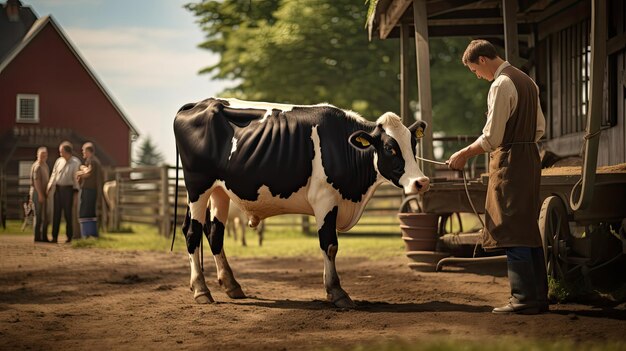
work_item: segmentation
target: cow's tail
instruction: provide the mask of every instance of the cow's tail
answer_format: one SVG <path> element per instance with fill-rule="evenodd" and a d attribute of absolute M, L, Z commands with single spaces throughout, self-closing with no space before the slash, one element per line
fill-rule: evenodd
<path fill-rule="evenodd" d="M 178 147 L 176 144 L 176 167 L 175 172 L 176 176 L 175 181 L 175 190 L 174 209 L 173 230 L 171 247 L 170 251 L 173 251 L 173 248 L 175 240 L 177 227 L 177 211 L 178 207 L 177 203 L 178 203 L 179 180 L 179 154 Z"/>

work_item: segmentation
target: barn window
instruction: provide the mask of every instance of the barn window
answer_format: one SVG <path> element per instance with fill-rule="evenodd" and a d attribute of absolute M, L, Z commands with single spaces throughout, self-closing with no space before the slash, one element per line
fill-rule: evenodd
<path fill-rule="evenodd" d="M 16 118 L 16 122 L 23 123 L 39 123 L 39 96 L 32 94 L 17 94 Z"/>

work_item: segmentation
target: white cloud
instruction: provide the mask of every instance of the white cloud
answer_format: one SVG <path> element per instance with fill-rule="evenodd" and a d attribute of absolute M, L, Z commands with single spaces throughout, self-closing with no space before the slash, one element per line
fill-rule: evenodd
<path fill-rule="evenodd" d="M 200 69 L 216 62 L 217 56 L 196 48 L 194 43 L 189 40 L 189 32 L 180 30 L 143 28 L 115 28 L 99 29 L 67 28 L 68 34 L 79 47 L 82 54 L 92 67 L 96 68 L 100 75 L 108 77 L 112 84 L 129 87 L 140 88 L 168 87 L 183 84 L 191 78 L 195 77 Z M 181 42 L 188 42 L 189 46 L 185 49 Z"/>
<path fill-rule="evenodd" d="M 65 31 L 80 53 L 138 130 L 142 138 L 150 135 L 166 158 L 166 163 L 175 164 L 175 146 L 172 125 L 176 111 L 185 103 L 197 101 L 216 94 L 229 83 L 210 81 L 208 76 L 200 76 L 196 73 L 201 69 L 216 62 L 217 56 L 195 47 L 201 40 L 201 35 L 195 30 L 131 27 L 112 27 L 99 29 L 76 27 L 67 27 Z M 135 151 L 140 143 L 135 143 L 134 147 Z"/>

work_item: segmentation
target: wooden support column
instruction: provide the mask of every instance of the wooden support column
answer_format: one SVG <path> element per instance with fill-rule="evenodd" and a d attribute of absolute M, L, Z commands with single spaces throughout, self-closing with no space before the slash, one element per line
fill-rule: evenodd
<path fill-rule="evenodd" d="M 410 109 L 409 84 L 410 69 L 409 58 L 410 43 L 409 32 L 409 27 L 408 23 L 401 23 L 400 32 L 401 30 L 400 45 L 400 105 L 400 113 L 404 125 L 409 126 L 414 122 L 414 116 Z"/>
<path fill-rule="evenodd" d="M 416 55 L 417 71 L 417 80 L 419 101 L 418 102 L 422 120 L 428 124 L 425 134 L 421 141 L 422 154 L 424 158 L 433 159 L 433 139 L 432 116 L 432 106 L 430 74 L 428 34 L 428 30 L 426 0 L 413 0 Z M 422 168 L 426 176 L 432 177 L 434 174 L 434 167 L 429 163 L 423 163 Z"/>
<path fill-rule="evenodd" d="M 586 134 L 584 140 L 584 160 L 582 172 L 582 182 L 580 191 L 576 193 L 576 185 L 572 192 L 570 199 L 570 205 L 573 211 L 586 209 L 590 204 L 593 194 L 593 190 L 595 183 L 597 162 L 602 112 L 603 114 L 603 91 L 605 71 L 607 56 L 607 0 L 592 0 L 591 9 L 591 56 L 590 89 L 589 105 L 587 119 Z"/>
<path fill-rule="evenodd" d="M 504 24 L 505 49 L 506 59 L 507 61 L 516 67 L 520 68 L 519 51 L 519 43 L 517 25 L 518 0 L 502 0 Z"/>

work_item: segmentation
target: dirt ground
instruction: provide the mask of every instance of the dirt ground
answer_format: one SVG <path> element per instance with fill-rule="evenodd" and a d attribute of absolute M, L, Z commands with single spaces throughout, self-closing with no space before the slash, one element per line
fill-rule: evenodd
<path fill-rule="evenodd" d="M 305 350 L 330 346 L 338 348 L 388 340 L 429 340 L 433 338 L 477 339 L 503 337 L 580 341 L 626 341 L 626 305 L 596 307 L 574 304 L 552 306 L 549 314 L 534 316 L 500 316 L 490 314 L 491 306 L 503 303 L 508 295 L 508 283 L 502 266 L 492 267 L 489 275 L 474 268 L 450 269 L 443 273 L 420 273 L 407 268 L 408 258 L 402 257 L 385 261 L 374 261 L 363 258 L 338 258 L 338 267 L 344 288 L 359 305 L 356 310 L 338 310 L 326 302 L 322 279 L 322 257 L 243 259 L 230 259 L 236 277 L 250 298 L 231 301 L 216 283 L 212 259 L 205 257 L 205 276 L 217 304 L 196 305 L 188 288 L 189 274 L 188 260 L 185 253 L 123 252 L 94 249 L 73 249 L 63 244 L 33 244 L 30 237 L 2 235 L 0 241 L 0 350 L 44 349 L 69 350 L 207 349 L 214 350 Z"/>

